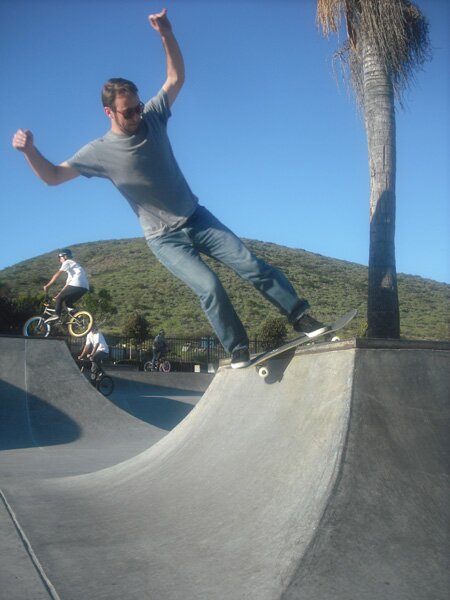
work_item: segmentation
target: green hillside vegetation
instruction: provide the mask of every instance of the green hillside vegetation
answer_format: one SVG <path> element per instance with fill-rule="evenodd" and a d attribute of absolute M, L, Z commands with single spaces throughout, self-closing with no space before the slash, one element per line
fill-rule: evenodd
<path fill-rule="evenodd" d="M 86 268 L 91 283 L 97 292 L 104 288 L 110 293 L 119 311 L 103 328 L 107 333 L 121 334 L 126 317 L 134 311 L 139 311 L 149 322 L 153 333 L 163 326 L 170 337 L 211 335 L 212 331 L 194 294 L 156 260 L 142 238 L 92 242 L 72 246 L 75 258 Z M 285 272 L 300 294 L 307 297 L 317 318 L 328 322 L 352 308 L 358 308 L 359 314 L 346 331 L 346 337 L 364 335 L 366 322 L 367 286 L 367 268 L 358 264 L 330 258 L 302 250 L 251 240 L 244 240 L 250 249 L 258 256 Z M 415 276 L 398 274 L 402 338 L 448 340 L 449 285 Z M 249 284 L 245 282 L 224 266 L 206 259 L 218 273 L 251 337 L 257 336 L 263 321 L 269 317 L 276 317 L 280 314 Z M 0 281 L 8 287 L 14 296 L 42 294 L 42 286 L 59 267 L 55 251 L 17 264 L 0 272 Z"/>

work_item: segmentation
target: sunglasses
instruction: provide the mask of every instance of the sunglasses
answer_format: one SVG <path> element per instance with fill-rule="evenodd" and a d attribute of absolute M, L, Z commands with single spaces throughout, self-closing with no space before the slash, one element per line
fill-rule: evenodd
<path fill-rule="evenodd" d="M 142 113 L 144 109 L 144 104 L 143 102 L 139 102 L 139 104 L 133 108 L 129 108 L 124 111 L 114 110 L 114 112 L 118 113 L 123 116 L 125 120 L 127 120 L 131 119 L 134 115 L 138 114 L 138 115 L 142 114 Z"/>

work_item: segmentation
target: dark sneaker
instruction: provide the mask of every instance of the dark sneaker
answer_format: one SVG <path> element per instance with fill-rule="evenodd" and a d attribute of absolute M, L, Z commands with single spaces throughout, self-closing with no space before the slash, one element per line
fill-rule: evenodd
<path fill-rule="evenodd" d="M 45 323 L 54 323 L 60 320 L 60 316 L 56 314 L 50 317 L 45 320 Z"/>
<path fill-rule="evenodd" d="M 237 350 L 232 353 L 231 363 L 231 367 L 235 369 L 240 368 L 247 367 L 250 363 L 250 356 L 248 348 L 242 348 Z"/>
<path fill-rule="evenodd" d="M 314 318 L 308 314 L 303 314 L 293 325 L 294 331 L 312 338 L 316 337 L 326 332 L 329 328 L 329 326 L 322 323 Z"/>

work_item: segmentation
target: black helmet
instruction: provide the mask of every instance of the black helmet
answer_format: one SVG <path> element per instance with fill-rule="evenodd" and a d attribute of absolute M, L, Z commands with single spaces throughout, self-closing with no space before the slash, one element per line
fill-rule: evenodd
<path fill-rule="evenodd" d="M 72 258 L 72 251 L 69 249 L 66 248 L 61 250 L 60 251 L 58 254 L 59 257 L 62 257 L 67 256 L 68 258 Z"/>

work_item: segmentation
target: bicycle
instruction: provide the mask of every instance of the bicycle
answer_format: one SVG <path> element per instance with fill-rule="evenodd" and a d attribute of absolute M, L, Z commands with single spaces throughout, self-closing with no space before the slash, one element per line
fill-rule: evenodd
<path fill-rule="evenodd" d="M 102 394 L 107 397 L 113 392 L 114 388 L 114 383 L 113 379 L 109 376 L 101 369 L 96 374 L 94 379 L 90 376 L 90 383 Z M 81 373 L 84 372 L 86 367 L 91 365 L 91 361 L 79 360 Z"/>
<path fill-rule="evenodd" d="M 62 316 L 58 324 L 66 325 L 70 334 L 74 337 L 83 337 L 91 330 L 93 323 L 93 317 L 87 310 L 66 309 L 67 315 Z M 29 337 L 48 337 L 51 330 L 51 325 L 57 324 L 54 321 L 50 323 L 46 322 L 47 319 L 55 314 L 55 309 L 50 308 L 50 301 L 45 297 L 43 303 L 44 310 L 40 316 L 34 316 L 27 320 L 23 327 L 23 335 Z"/>
<path fill-rule="evenodd" d="M 171 371 L 171 365 L 170 361 L 164 358 L 159 358 L 156 362 L 156 366 L 157 367 L 153 368 L 153 361 L 149 361 L 145 363 L 144 364 L 144 371 L 148 372 L 153 371 L 157 371 L 161 372 L 168 373 Z"/>

